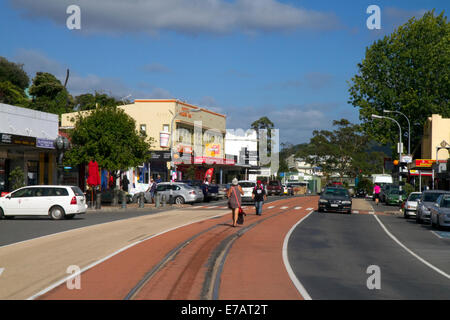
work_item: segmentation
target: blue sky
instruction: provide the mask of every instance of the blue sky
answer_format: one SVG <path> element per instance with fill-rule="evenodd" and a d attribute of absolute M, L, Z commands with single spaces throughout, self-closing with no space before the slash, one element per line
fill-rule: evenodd
<path fill-rule="evenodd" d="M 346 118 L 354 122 L 358 122 L 358 110 L 348 103 L 348 83 L 357 71 L 356 66 L 364 57 L 366 47 L 407 21 L 411 17 L 420 17 L 427 10 L 445 11 L 448 16 L 450 1 L 359 1 L 203 0 L 57 0 L 5 0 L 0 2 L 0 55 L 12 61 L 21 63 L 32 78 L 37 71 L 52 72 L 63 82 L 66 68 L 71 71 L 68 88 L 73 95 L 99 90 L 120 97 L 131 95 L 131 99 L 154 98 L 176 98 L 226 114 L 228 128 L 248 128 L 252 122 L 262 116 L 268 116 L 280 131 L 280 141 L 294 143 L 308 142 L 314 129 L 330 129 L 333 119 Z M 73 3 L 81 8 L 81 30 L 69 30 L 66 26 L 67 15 L 66 8 Z M 368 30 L 366 9 L 370 5 L 378 5 L 381 9 L 381 30 Z"/>

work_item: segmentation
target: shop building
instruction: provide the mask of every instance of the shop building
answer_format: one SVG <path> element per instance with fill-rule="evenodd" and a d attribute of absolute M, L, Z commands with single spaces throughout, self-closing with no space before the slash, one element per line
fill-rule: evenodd
<path fill-rule="evenodd" d="M 26 185 L 52 184 L 56 184 L 57 179 L 56 154 L 53 144 L 58 135 L 58 115 L 0 103 L 0 149 L 0 192 L 10 192 L 12 187 L 9 182 L 10 172 L 17 167 L 21 168 L 24 172 Z"/>
<path fill-rule="evenodd" d="M 173 135 L 173 160 L 178 169 L 177 174 L 177 179 L 183 179 L 187 169 L 194 164 L 196 177 L 200 177 L 208 167 L 217 166 L 215 178 L 218 182 L 225 167 L 234 167 L 234 159 L 226 159 L 225 151 L 226 116 L 185 102 L 174 99 L 163 100 L 157 99 L 136 99 L 134 103 L 118 107 L 135 120 L 138 131 L 145 132 L 147 136 L 155 139 L 150 150 L 151 154 L 149 162 L 129 172 L 128 179 L 133 183 L 147 184 L 151 178 L 155 179 L 159 175 L 163 181 L 168 181 L 171 177 L 170 173 L 171 151 L 170 147 L 171 135 Z M 73 128 L 73 121 L 77 113 L 62 114 L 61 126 L 66 129 Z M 90 111 L 85 111 L 80 113 L 88 115 Z"/>

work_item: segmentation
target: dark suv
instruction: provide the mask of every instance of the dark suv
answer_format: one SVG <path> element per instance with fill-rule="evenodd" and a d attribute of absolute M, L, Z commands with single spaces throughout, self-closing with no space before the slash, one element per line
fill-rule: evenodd
<path fill-rule="evenodd" d="M 281 195 L 283 191 L 281 181 L 277 180 L 271 180 L 273 181 L 269 181 L 267 185 L 267 195 L 273 195 L 273 194 L 277 195 Z"/>
<path fill-rule="evenodd" d="M 349 193 L 347 189 L 340 187 L 327 187 L 321 195 L 319 200 L 318 207 L 318 212 L 328 211 L 343 212 L 351 214 L 352 200 Z"/>

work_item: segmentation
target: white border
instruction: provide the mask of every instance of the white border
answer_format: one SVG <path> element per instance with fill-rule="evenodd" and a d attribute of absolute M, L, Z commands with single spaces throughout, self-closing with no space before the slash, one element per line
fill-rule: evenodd
<path fill-rule="evenodd" d="M 287 248 L 289 239 L 294 229 L 314 212 L 314 211 L 315 210 L 311 211 L 304 217 L 293 226 L 286 235 L 284 239 L 282 252 L 283 260 L 284 263 L 287 271 L 291 280 L 301 295 L 305 300 L 312 300 L 311 296 L 308 293 L 304 287 L 295 275 L 289 262 L 288 257 Z"/>

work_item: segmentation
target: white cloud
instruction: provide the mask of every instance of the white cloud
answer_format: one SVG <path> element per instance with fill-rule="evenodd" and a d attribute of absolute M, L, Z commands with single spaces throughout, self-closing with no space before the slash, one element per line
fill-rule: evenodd
<path fill-rule="evenodd" d="M 304 9 L 274 0 L 237 0 L 233 1 L 223 0 L 153 0 L 149 1 L 139 0 L 60 0 L 56 1 L 52 0 L 10 0 L 13 7 L 21 11 L 28 18 L 47 18 L 60 25 L 65 25 L 67 17 L 66 8 L 74 3 L 81 7 L 81 32 L 88 32 L 114 33 L 121 32 L 140 32 L 154 34 L 160 31 L 173 31 L 184 34 L 224 34 L 237 31 L 247 33 L 281 31 L 288 31 L 302 29 L 327 30 L 337 28 L 340 24 L 336 14 Z"/>
<path fill-rule="evenodd" d="M 31 80 L 37 72 L 47 72 L 52 74 L 62 82 L 63 84 L 65 80 L 67 67 L 71 70 L 67 86 L 68 91 L 74 96 L 85 93 L 93 93 L 96 91 L 108 94 L 118 98 L 124 97 L 131 94 L 130 99 L 149 98 L 171 98 L 171 94 L 167 90 L 147 84 L 142 90 L 137 90 L 128 86 L 121 79 L 109 77 L 102 77 L 94 74 L 82 75 L 59 62 L 48 57 L 44 53 L 34 50 L 19 49 L 12 60 L 18 63 L 24 63 L 24 69 L 29 75 Z"/>
<path fill-rule="evenodd" d="M 397 24 L 402 24 L 406 22 L 410 19 L 414 17 L 419 20 L 428 10 L 426 9 L 410 10 L 392 7 L 387 7 L 383 10 L 383 14 L 385 14 L 388 21 Z"/>

